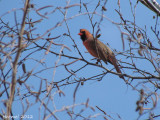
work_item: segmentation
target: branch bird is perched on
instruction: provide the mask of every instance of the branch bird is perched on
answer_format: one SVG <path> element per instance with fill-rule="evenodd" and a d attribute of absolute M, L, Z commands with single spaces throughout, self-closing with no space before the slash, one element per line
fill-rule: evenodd
<path fill-rule="evenodd" d="M 80 29 L 80 33 L 77 35 L 81 35 L 80 36 L 83 42 L 83 44 L 86 48 L 88 51 L 92 56 L 104 61 L 106 63 L 108 62 L 112 64 L 112 66 L 113 64 L 115 68 L 118 73 L 122 73 L 118 65 L 118 63 L 116 59 L 114 54 L 110 48 L 103 43 L 97 39 L 93 37 L 93 36 L 88 30 L 84 29 Z M 123 79 L 125 78 L 122 76 L 118 76 Z"/>

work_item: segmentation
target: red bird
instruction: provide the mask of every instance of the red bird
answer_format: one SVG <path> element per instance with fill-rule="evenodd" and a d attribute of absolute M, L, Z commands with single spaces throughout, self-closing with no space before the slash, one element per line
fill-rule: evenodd
<path fill-rule="evenodd" d="M 86 48 L 88 51 L 92 56 L 104 61 L 105 63 L 109 62 L 110 63 L 113 65 L 114 65 L 115 68 L 118 73 L 122 73 L 118 65 L 117 65 L 118 63 L 116 59 L 114 54 L 110 48 L 103 43 L 97 39 L 93 37 L 93 36 L 88 30 L 84 29 L 80 29 L 80 33 L 77 35 L 81 35 L 80 36 L 83 42 L 83 44 Z M 124 79 L 124 77 L 123 76 L 119 76 L 119 77 Z"/>

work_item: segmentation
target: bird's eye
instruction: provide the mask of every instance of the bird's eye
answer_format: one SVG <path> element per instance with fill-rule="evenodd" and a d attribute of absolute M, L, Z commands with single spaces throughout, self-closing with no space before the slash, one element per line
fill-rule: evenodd
<path fill-rule="evenodd" d="M 83 34 L 85 34 L 85 31 L 82 31 Z"/>

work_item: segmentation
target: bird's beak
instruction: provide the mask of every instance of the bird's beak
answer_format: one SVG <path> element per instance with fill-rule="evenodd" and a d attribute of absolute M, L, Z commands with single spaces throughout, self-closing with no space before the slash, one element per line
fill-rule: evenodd
<path fill-rule="evenodd" d="M 78 35 L 82 36 L 82 33 L 78 33 Z"/>

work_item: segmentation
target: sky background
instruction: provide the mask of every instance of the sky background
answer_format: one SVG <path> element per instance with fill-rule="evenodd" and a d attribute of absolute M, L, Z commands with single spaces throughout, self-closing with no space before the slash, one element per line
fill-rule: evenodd
<path fill-rule="evenodd" d="M 109 115 L 113 116 L 114 119 L 119 119 L 117 113 L 121 116 L 122 120 L 135 120 L 138 116 L 138 112 L 135 111 L 136 107 L 136 102 L 139 98 L 139 93 L 134 90 L 129 86 L 126 85 L 123 80 L 116 76 L 111 74 L 107 74 L 102 81 L 96 81 L 90 80 L 84 83 L 84 85 L 79 87 L 76 96 L 76 104 L 85 102 L 89 97 L 89 104 L 92 106 L 99 106 L 103 110 Z M 79 33 L 79 29 L 85 28 L 92 32 L 92 27 L 89 20 L 87 15 L 81 15 L 71 20 L 67 21 L 71 34 L 84 58 L 92 63 L 97 61 L 91 60 L 93 57 L 87 53 L 85 48 L 82 43 L 82 42 L 77 34 Z M 104 19 L 100 26 L 101 28 L 101 37 L 99 38 L 104 44 L 108 43 L 111 48 L 119 51 L 123 51 L 122 43 L 119 30 L 116 25 L 112 24 L 109 20 Z M 17 20 L 20 21 L 22 17 L 22 11 L 19 9 L 23 7 L 24 1 L 20 0 L 0 0 L 0 15 L 5 22 L 9 22 L 10 26 L 15 25 L 13 10 L 17 9 Z M 140 3 L 136 7 L 136 24 L 140 27 L 144 29 L 146 24 L 148 25 L 146 29 L 150 32 L 150 27 L 155 23 L 155 19 L 153 19 L 154 13 Z M 55 93 L 54 102 L 48 105 L 52 108 L 54 103 L 57 109 L 61 109 L 63 106 L 72 105 L 73 103 L 73 93 L 75 89 L 77 84 L 74 84 L 66 87 L 61 87 L 61 89 L 65 94 L 65 96 L 59 97 L 59 95 Z M 57 22 L 63 20 L 63 15 L 58 11 L 54 13 L 49 15 L 48 14 L 48 19 L 44 19 L 41 23 L 35 24 L 36 29 L 33 33 L 42 35 L 45 31 L 55 26 Z M 66 0 L 31 0 L 31 3 L 34 4 L 36 9 L 43 7 L 44 6 L 51 5 L 54 7 L 44 9 L 41 13 L 53 10 L 57 6 L 66 7 Z M 39 73 L 41 74 L 39 75 L 51 81 L 54 77 L 54 81 L 58 81 L 68 76 L 69 75 L 65 70 L 63 66 L 56 68 L 55 76 L 53 74 L 54 69 L 51 69 L 46 72 Z M 104 15 L 113 21 L 120 22 L 119 16 L 115 11 L 116 8 L 118 10 L 117 1 L 109 0 L 108 1 L 106 6 L 107 10 Z M 49 67 L 51 66 L 53 67 L 58 59 L 59 58 L 52 54 L 45 55 L 45 51 L 44 50 L 37 53 L 32 56 L 36 59 L 43 59 L 46 63 L 45 65 Z M 67 45 L 72 51 L 64 50 L 64 54 L 72 54 L 76 57 L 80 57 L 76 49 L 74 49 L 72 41 L 68 38 L 63 36 L 55 40 L 56 43 L 63 44 Z M 102 69 L 92 66 L 88 66 L 82 71 L 76 74 L 78 78 L 86 78 L 90 76 L 96 75 L 102 72 Z M 121 0 L 121 12 L 123 13 L 123 17 L 132 21 L 133 21 L 133 17 L 131 14 L 131 9 L 130 5 L 129 0 Z M 41 105 L 38 103 L 34 103 L 35 99 L 28 97 L 29 102 L 33 104 L 26 114 L 33 115 L 34 120 L 39 119 L 39 109 L 38 109 Z M 44 67 L 30 59 L 26 60 L 26 68 L 28 72 L 34 68 L 34 73 Z M 67 32 L 67 28 L 63 22 L 62 26 L 57 28 L 50 32 L 52 37 L 62 35 Z M 22 106 L 19 102 L 19 97 L 16 97 L 13 105 L 13 109 L 14 115 L 22 114 Z M 33 90 L 38 90 L 40 84 L 40 80 L 35 77 L 31 77 L 27 82 L 27 84 L 31 85 Z M 67 18 L 79 14 L 79 7 L 73 7 L 68 10 Z M 89 2 L 88 10 L 92 12 L 96 5 L 97 0 L 88 0 L 84 2 Z M 152 67 L 146 63 L 141 62 L 136 64 L 143 68 L 152 71 Z M 34 10 L 30 12 L 30 17 L 35 21 L 41 19 L 41 17 L 35 14 Z M 77 62 L 73 66 L 68 67 L 75 70 L 81 66 L 86 64 L 82 62 Z M 61 120 L 65 120 L 67 116 L 65 112 L 61 112 L 56 114 Z M 95 112 L 88 109 L 84 114 L 91 114 L 101 113 L 97 108 Z M 73 60 L 66 59 L 68 58 L 64 58 L 59 61 L 59 65 L 63 63 L 68 63 Z M 62 47 L 52 46 L 51 49 L 57 52 L 59 52 Z M 16 85 L 20 88 L 22 95 L 26 91 L 24 86 Z M 71 4 L 79 3 L 79 0 L 71 0 L 70 3 Z M 95 15 L 93 21 L 99 21 L 100 17 Z M 109 64 L 105 66 L 109 69 L 113 68 L 113 66 Z M 1 96 L 0 101 L 4 100 L 7 96 Z M 43 39 L 36 42 L 42 44 L 44 43 Z M 125 60 L 121 56 L 117 56 L 117 59 Z M 0 108 L 4 110 L 4 105 L 0 103 Z M 98 118 L 93 118 L 93 120 L 99 120 L 103 117 L 96 117 Z M 19 69 L 18 74 L 20 75 L 23 73 L 21 69 Z M 143 120 L 147 115 L 143 115 L 140 119 Z M 83 6 L 82 8 L 82 13 L 86 12 Z M 21 56 L 22 58 L 28 54 L 27 52 Z M 82 106 L 79 106 L 75 109 L 79 110 Z M 42 115 L 44 109 L 42 106 L 41 111 Z M 127 48 L 127 41 L 125 41 L 126 50 Z M 56 91 L 57 90 L 53 90 L 53 96 Z M 134 4 L 137 0 L 132 0 Z M 98 8 L 97 12 L 102 12 Z M 9 11 L 11 13 L 4 14 Z M 152 32 L 150 36 L 152 38 Z M 7 38 L 6 41 L 10 41 Z M 154 39 L 152 42 L 155 43 Z M 43 99 L 44 95 L 41 96 Z M 50 119 L 53 120 L 52 116 Z M 137 83 L 136 81 L 133 85 Z"/>

